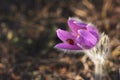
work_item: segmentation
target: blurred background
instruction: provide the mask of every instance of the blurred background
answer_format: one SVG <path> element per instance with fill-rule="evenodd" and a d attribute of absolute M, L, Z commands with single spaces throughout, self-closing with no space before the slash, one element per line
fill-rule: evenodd
<path fill-rule="evenodd" d="M 90 80 L 94 79 L 94 65 L 90 59 L 85 55 L 83 53 L 75 54 L 67 54 L 58 50 L 54 49 L 54 45 L 60 42 L 61 42 L 57 37 L 56 33 L 56 29 L 60 28 L 66 30 L 68 30 L 67 19 L 70 17 L 77 17 L 83 20 L 83 21 L 90 22 L 96 25 L 100 32 L 104 32 L 109 35 L 111 43 L 111 53 L 109 58 L 106 62 L 104 69 L 103 80 L 120 80 L 120 0 L 0 0 L 0 80 Z"/>

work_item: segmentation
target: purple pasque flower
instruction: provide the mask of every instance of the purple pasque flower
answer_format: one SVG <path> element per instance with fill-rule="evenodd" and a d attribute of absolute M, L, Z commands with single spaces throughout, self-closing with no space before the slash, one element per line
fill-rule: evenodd
<path fill-rule="evenodd" d="M 99 35 L 98 31 L 93 24 L 89 23 L 88 24 L 83 22 L 80 20 L 76 18 L 69 18 L 68 20 L 68 24 L 71 30 L 70 32 L 68 31 L 64 31 L 66 30 L 59 29 L 56 31 L 57 33 L 58 38 L 63 41 L 63 42 L 56 45 L 55 48 L 69 50 L 78 50 L 89 49 L 95 46 L 99 40 Z"/>

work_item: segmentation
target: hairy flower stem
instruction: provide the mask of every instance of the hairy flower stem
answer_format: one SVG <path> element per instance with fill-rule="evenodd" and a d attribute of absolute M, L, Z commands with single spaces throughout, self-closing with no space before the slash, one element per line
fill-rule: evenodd
<path fill-rule="evenodd" d="M 94 61 L 95 67 L 95 80 L 102 80 L 102 64 L 100 62 L 96 61 Z"/>

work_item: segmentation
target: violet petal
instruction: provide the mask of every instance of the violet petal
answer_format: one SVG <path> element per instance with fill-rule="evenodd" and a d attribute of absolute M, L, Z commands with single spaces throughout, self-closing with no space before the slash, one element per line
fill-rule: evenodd
<path fill-rule="evenodd" d="M 68 24 L 72 31 L 76 33 L 79 29 L 85 29 L 86 28 L 86 24 L 78 19 L 79 18 L 69 18 L 68 20 Z"/>
<path fill-rule="evenodd" d="M 59 38 L 60 39 L 64 42 L 66 42 L 67 39 L 70 39 L 75 40 L 75 38 L 72 34 L 71 32 L 70 34 L 70 32 L 59 29 L 55 32 L 57 32 L 57 35 Z"/>
<path fill-rule="evenodd" d="M 80 37 L 77 38 L 77 43 L 81 45 L 84 49 L 89 49 L 95 46 L 97 42 L 97 38 L 89 32 L 86 30 L 78 30 L 78 33 L 80 33 Z"/>
<path fill-rule="evenodd" d="M 61 49 L 74 50 L 81 50 L 81 48 L 76 45 L 72 45 L 65 43 L 60 43 L 56 45 L 55 48 Z"/>
<path fill-rule="evenodd" d="M 97 29 L 93 24 L 89 23 L 87 26 L 87 30 L 97 38 L 98 41 L 99 39 L 99 33 Z"/>

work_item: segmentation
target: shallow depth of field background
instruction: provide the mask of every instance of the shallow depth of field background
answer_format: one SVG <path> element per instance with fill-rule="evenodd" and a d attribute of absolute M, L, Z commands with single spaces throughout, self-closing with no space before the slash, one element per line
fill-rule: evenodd
<path fill-rule="evenodd" d="M 109 35 L 111 43 L 111 53 L 108 60 L 106 60 L 106 62 L 103 72 L 104 70 L 103 76 L 103 80 L 120 80 L 120 72 L 119 74 L 120 68 L 120 0 L 0 0 L 0 80 L 90 80 L 95 77 L 94 76 L 94 66 L 92 62 L 87 56 L 82 53 L 76 54 L 70 54 L 59 51 L 55 49 L 54 50 L 54 45 L 60 42 L 61 42 L 57 37 L 56 33 L 56 29 L 60 28 L 66 30 L 68 30 L 67 19 L 70 17 L 77 17 L 84 21 L 89 22 L 95 24 L 100 32 L 104 32 Z"/>

